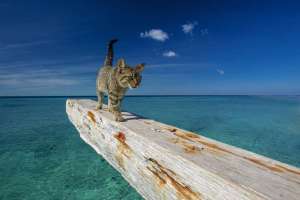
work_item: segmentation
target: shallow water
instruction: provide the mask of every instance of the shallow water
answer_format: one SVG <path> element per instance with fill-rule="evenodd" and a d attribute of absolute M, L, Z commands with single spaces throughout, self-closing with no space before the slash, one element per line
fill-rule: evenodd
<path fill-rule="evenodd" d="M 65 98 L 0 98 L 0 199 L 42 199 L 128 199 L 132 200 L 141 198 L 137 192 L 129 186 L 115 170 L 93 150 L 81 140 L 76 130 L 68 120 L 65 111 Z M 140 115 L 174 125 L 184 129 L 190 130 L 226 143 L 241 147 L 296 166 L 300 167 L 300 98 L 296 96 L 167 96 L 148 96 L 146 97 L 127 97 L 124 101 L 124 109 Z"/>
<path fill-rule="evenodd" d="M 129 200 L 142 199 L 136 191 L 128 185 L 116 171 L 104 160 L 100 157 L 87 145 L 80 139 L 78 133 L 68 120 L 65 111 L 65 98 L 28 98 L 22 99 L 19 98 L 15 99 L 0 99 L 0 178 L 0 199 L 7 200 L 54 200 L 69 199 L 75 200 L 110 199 L 114 200 L 119 199 Z"/>

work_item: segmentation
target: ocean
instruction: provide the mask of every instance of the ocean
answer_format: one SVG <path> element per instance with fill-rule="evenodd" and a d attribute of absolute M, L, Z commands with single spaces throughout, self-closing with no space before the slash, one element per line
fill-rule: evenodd
<path fill-rule="evenodd" d="M 0 104 L 0 199 L 7 200 L 52 200 L 56 199 L 89 200 L 97 199 L 110 200 L 131 200 L 142 199 L 138 193 L 103 159 L 88 145 L 81 140 L 78 133 L 69 121 L 65 112 L 65 102 L 68 97 L 12 97 L 6 98 L 1 96 Z M 123 108 L 128 111 L 191 131 L 236 146 L 252 151 L 295 166 L 300 167 L 300 96 L 131 96 L 124 99 Z M 79 97 L 83 98 L 96 98 L 94 97 Z"/>

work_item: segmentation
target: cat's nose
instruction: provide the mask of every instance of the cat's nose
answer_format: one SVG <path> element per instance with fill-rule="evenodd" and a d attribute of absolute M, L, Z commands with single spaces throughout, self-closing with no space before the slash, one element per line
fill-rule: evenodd
<path fill-rule="evenodd" d="M 137 82 L 133 87 L 133 88 L 137 88 L 139 86 L 139 82 Z"/>
<path fill-rule="evenodd" d="M 139 86 L 141 81 L 139 79 L 135 85 L 135 88 Z"/>

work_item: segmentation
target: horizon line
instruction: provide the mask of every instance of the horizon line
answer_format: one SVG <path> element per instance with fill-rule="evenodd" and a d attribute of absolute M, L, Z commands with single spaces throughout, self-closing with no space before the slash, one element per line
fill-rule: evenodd
<path fill-rule="evenodd" d="M 154 94 L 148 95 L 125 95 L 125 97 L 135 97 L 160 96 L 300 96 L 300 94 L 182 94 L 184 95 L 178 94 L 162 95 L 158 94 Z M 98 97 L 95 95 L 31 95 L 25 96 L 21 95 L 9 96 L 1 96 L 0 94 L 0 98 L 54 98 L 73 97 Z"/>

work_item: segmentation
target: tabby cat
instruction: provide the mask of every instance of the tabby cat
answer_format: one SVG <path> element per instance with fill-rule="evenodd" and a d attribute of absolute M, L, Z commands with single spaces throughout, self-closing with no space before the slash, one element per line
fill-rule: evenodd
<path fill-rule="evenodd" d="M 145 64 L 140 64 L 135 67 L 131 67 L 127 65 L 123 59 L 119 59 L 117 63 L 116 67 L 113 67 L 113 44 L 118 41 L 115 39 L 108 42 L 108 51 L 104 62 L 104 66 L 99 69 L 96 81 L 96 91 L 98 99 L 97 109 L 102 109 L 102 106 L 105 92 L 108 96 L 108 110 L 113 114 L 116 121 L 125 121 L 121 114 L 121 102 L 128 88 L 137 88 L 140 84 L 142 78 L 140 74 L 143 70 Z"/>

